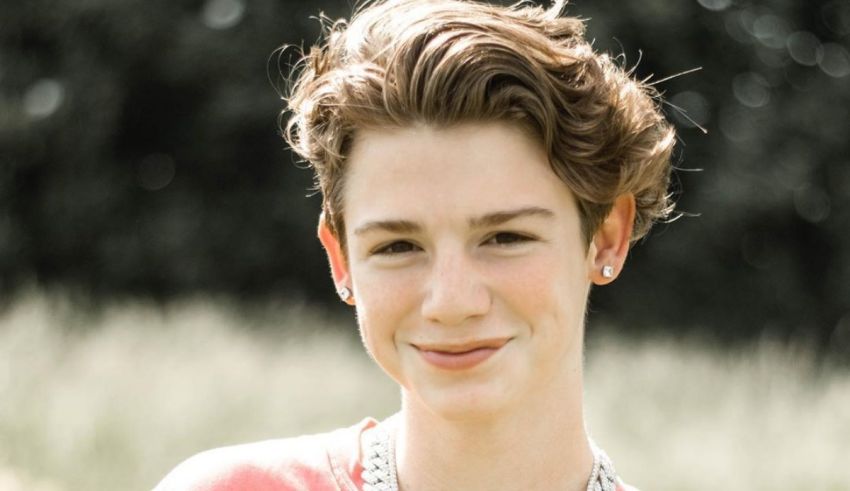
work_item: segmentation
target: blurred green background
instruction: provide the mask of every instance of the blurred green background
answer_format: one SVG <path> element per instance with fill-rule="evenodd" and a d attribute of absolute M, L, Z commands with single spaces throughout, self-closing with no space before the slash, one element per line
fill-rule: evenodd
<path fill-rule="evenodd" d="M 165 300 L 210 292 L 248 301 L 287 298 L 323 305 L 336 302 L 314 232 L 320 199 L 310 194 L 311 174 L 296 164 L 280 138 L 277 119 L 282 106 L 274 87 L 284 85 L 277 71 L 295 60 L 269 56 L 283 43 L 308 46 L 318 38 L 320 10 L 332 18 L 348 16 L 352 7 L 345 1 L 223 0 L 80 0 L 72 2 L 4 0 L 0 24 L 0 284 L 6 300 L 23 287 L 71 291 L 91 299 L 141 297 Z M 617 55 L 640 76 L 659 80 L 699 66 L 703 70 L 660 83 L 667 113 L 680 129 L 676 190 L 685 219 L 655 229 L 647 245 L 637 245 L 622 280 L 593 294 L 594 318 L 615 321 L 623 331 L 695 332 L 712 339 L 795 339 L 845 354 L 850 347 L 850 1 L 638 0 L 575 0 L 567 11 L 589 19 L 589 34 L 598 49 Z"/>

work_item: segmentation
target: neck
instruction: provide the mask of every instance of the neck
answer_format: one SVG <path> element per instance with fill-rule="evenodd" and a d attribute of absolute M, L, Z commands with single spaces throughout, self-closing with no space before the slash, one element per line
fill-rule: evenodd
<path fill-rule="evenodd" d="M 400 489 L 404 491 L 424 489 L 443 490 L 453 489 L 498 491 L 509 490 L 585 491 L 592 466 L 593 456 L 584 426 L 580 385 L 577 391 L 574 386 L 564 394 L 548 393 L 543 397 L 530 397 L 514 410 L 484 417 L 444 418 L 419 404 L 414 397 L 404 394 L 401 414 L 397 421 L 396 454 Z"/>

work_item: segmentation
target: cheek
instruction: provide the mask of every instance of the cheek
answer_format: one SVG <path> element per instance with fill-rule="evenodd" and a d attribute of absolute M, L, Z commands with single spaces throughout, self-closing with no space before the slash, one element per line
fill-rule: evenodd
<path fill-rule="evenodd" d="M 403 375 L 402 362 L 398 348 L 399 344 L 404 342 L 404 335 L 399 333 L 406 323 L 405 319 L 409 317 L 409 301 L 405 299 L 406 292 L 399 288 L 389 288 L 385 283 L 377 282 L 374 289 L 367 283 L 361 283 L 357 292 L 361 295 L 356 300 L 356 308 L 358 324 L 362 341 L 372 359 L 387 375 L 401 385 L 406 386 L 406 380 Z"/>
<path fill-rule="evenodd" d="M 393 323 L 392 302 L 387 301 L 387 298 L 380 296 L 374 296 L 370 293 L 365 293 L 361 288 L 355 301 L 357 318 L 362 337 L 367 346 L 371 350 L 375 349 L 375 344 L 388 337 L 392 340 L 392 333 L 389 328 Z"/>
<path fill-rule="evenodd" d="M 551 291 L 553 286 L 551 279 L 551 273 L 540 267 L 530 268 L 526 267 L 521 271 L 507 271 L 499 282 L 502 286 L 503 296 L 510 304 L 527 313 L 546 311 L 546 305 L 550 304 Z"/>
<path fill-rule="evenodd" d="M 556 327 L 559 332 L 576 324 L 581 325 L 588 291 L 583 261 L 560 261 L 556 258 L 545 256 L 531 263 L 525 263 L 521 269 L 507 268 L 501 272 L 499 281 L 501 296 L 511 309 L 531 324 L 532 329 L 541 330 L 534 334 L 548 336 L 555 334 L 552 329 L 542 329 L 543 325 Z"/>
<path fill-rule="evenodd" d="M 375 357 L 383 356 L 386 351 L 392 349 L 398 329 L 404 324 L 404 319 L 408 317 L 413 305 L 411 287 L 411 280 L 399 277 L 402 275 L 371 272 L 367 271 L 359 272 L 355 270 L 352 275 L 354 288 L 356 309 L 361 335 L 367 347 Z"/>
<path fill-rule="evenodd" d="M 387 373 L 392 376 L 396 370 L 394 338 L 394 333 L 390 326 L 394 325 L 391 317 L 380 304 L 365 296 L 356 302 L 357 321 L 362 342 L 371 358 Z"/>

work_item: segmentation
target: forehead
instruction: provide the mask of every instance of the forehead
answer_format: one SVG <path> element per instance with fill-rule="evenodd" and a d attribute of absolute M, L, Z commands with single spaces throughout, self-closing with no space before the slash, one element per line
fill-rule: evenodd
<path fill-rule="evenodd" d="M 380 175 L 386 175 L 388 181 L 401 185 L 401 179 L 441 175 L 471 178 L 470 184 L 519 170 L 538 175 L 542 165 L 548 168 L 548 157 L 540 144 L 519 127 L 505 123 L 494 122 L 490 123 L 469 123 L 442 128 L 429 125 L 419 125 L 397 128 L 366 129 L 357 132 L 349 155 L 346 173 L 349 178 L 356 179 L 361 176 L 374 180 Z"/>
<path fill-rule="evenodd" d="M 564 199 L 572 202 L 570 190 L 552 171 L 545 151 L 540 143 L 519 127 L 505 123 L 471 123 L 444 128 L 423 125 L 401 128 L 363 130 L 357 134 L 348 159 L 343 199 L 347 222 L 369 215 L 393 213 L 419 214 L 424 219 L 438 214 L 463 213 L 474 215 L 508 207 L 555 207 L 563 204 Z"/>

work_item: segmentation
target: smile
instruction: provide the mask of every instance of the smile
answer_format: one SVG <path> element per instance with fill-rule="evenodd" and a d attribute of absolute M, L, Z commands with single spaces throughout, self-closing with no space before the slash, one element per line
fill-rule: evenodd
<path fill-rule="evenodd" d="M 449 370 L 460 370 L 469 369 L 482 363 L 488 359 L 510 341 L 510 338 L 498 338 L 500 339 L 484 340 L 461 344 L 413 345 L 419 352 L 425 361 L 438 368 Z"/>

